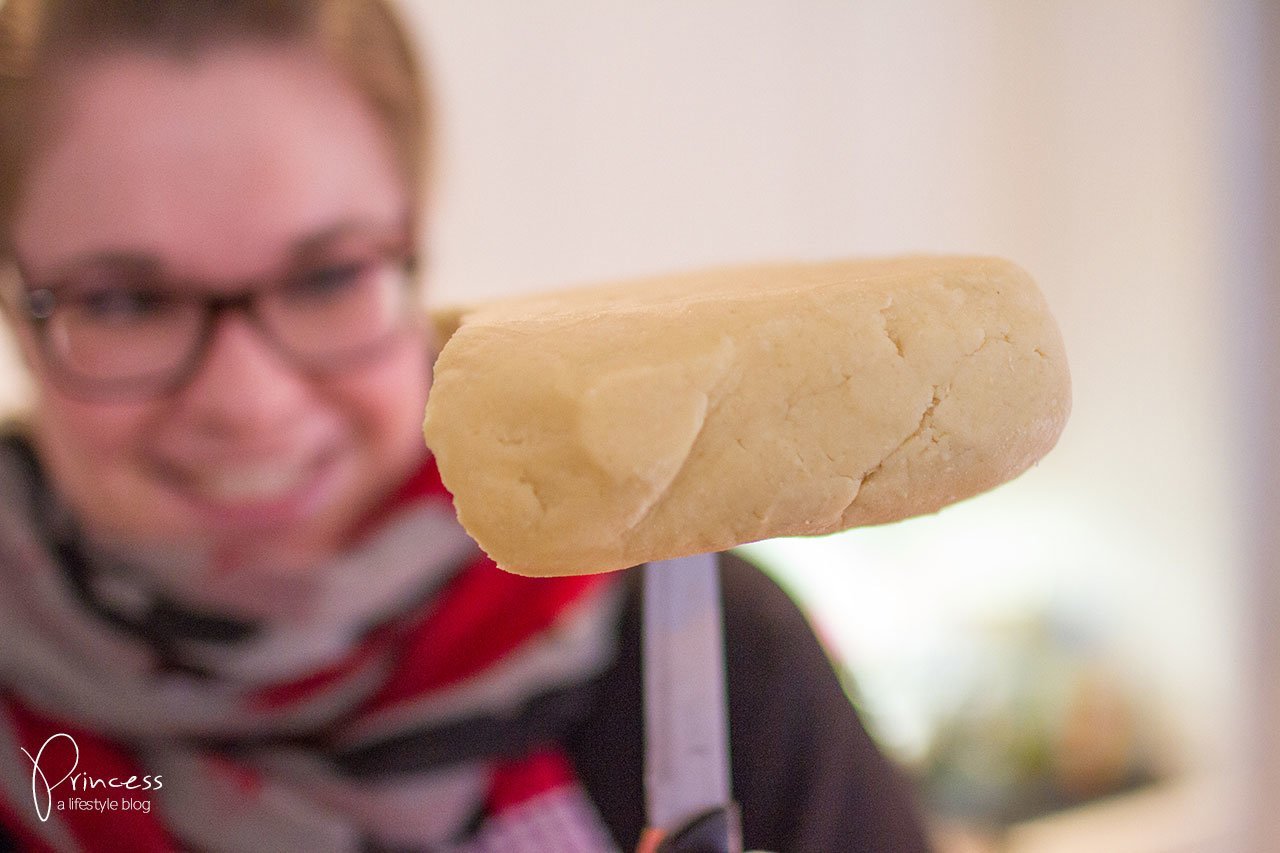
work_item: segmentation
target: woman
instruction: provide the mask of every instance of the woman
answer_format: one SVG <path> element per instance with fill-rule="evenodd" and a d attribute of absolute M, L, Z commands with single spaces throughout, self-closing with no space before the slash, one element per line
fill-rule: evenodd
<path fill-rule="evenodd" d="M 419 434 L 430 377 L 430 331 L 416 319 L 415 242 L 423 207 L 428 113 L 409 42 L 382 0 L 9 0 L 0 11 L 0 244 L 4 311 L 35 382 L 34 409 L 0 444 L 0 688 L 0 837 L 25 849 L 236 850 L 456 849 L 578 851 L 634 848 L 643 825 L 637 607 L 633 580 L 623 575 L 533 581 L 500 573 L 462 533 Z M 924 846 L 903 788 L 866 737 L 802 619 L 775 587 L 743 563 L 725 560 L 735 783 L 748 846 L 785 850 L 914 850 Z"/>

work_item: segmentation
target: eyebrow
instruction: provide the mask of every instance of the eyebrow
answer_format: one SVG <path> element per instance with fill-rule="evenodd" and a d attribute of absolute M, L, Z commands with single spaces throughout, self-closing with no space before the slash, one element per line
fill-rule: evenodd
<path fill-rule="evenodd" d="M 29 287 L 38 284 L 59 284 L 71 281 L 76 275 L 99 269 L 124 270 L 153 272 L 159 269 L 161 264 L 158 258 L 148 253 L 121 251 L 100 251 L 76 255 L 70 260 L 58 265 L 51 275 L 38 277 L 33 276 L 23 260 L 17 257 L 13 260 L 23 282 Z"/>
<path fill-rule="evenodd" d="M 288 252 L 291 264 L 307 260 L 321 253 L 331 245 L 349 237 L 381 237 L 391 234 L 401 237 L 409 237 L 407 219 L 403 217 L 394 224 L 378 223 L 363 219 L 346 220 L 304 236 L 294 241 Z"/>
<path fill-rule="evenodd" d="M 161 257 L 151 252 L 124 250 L 97 250 L 78 254 L 56 266 L 50 276 L 41 277 L 40 281 L 54 284 L 69 283 L 78 275 L 96 270 L 133 272 L 138 274 L 157 275 L 163 272 L 166 265 Z M 335 223 L 293 239 L 286 250 L 282 269 L 314 258 L 334 243 L 346 238 L 408 232 L 404 217 L 392 225 L 367 218 L 353 218 Z M 30 286 L 35 283 L 23 261 L 14 258 L 20 277 Z"/>

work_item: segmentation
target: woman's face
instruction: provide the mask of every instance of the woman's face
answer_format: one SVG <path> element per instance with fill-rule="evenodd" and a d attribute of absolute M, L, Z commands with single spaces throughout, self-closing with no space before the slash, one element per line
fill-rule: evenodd
<path fill-rule="evenodd" d="M 90 278 L 105 258 L 141 258 L 158 267 L 173 286 L 203 293 L 230 292 L 283 271 L 303 246 L 314 248 L 329 239 L 368 240 L 404 229 L 410 200 L 385 136 L 359 93 L 317 57 L 300 49 L 249 46 L 212 50 L 189 62 L 126 51 L 83 62 L 60 79 L 51 137 L 29 174 L 13 237 L 18 255 L 31 281 Z M 37 380 L 36 441 L 56 486 L 92 533 L 136 545 L 208 549 L 220 566 L 302 568 L 334 553 L 357 522 L 422 459 L 421 419 L 429 384 L 428 343 L 421 325 L 411 323 L 375 358 L 321 376 L 302 371 L 275 350 L 243 312 L 222 312 L 205 355 L 189 383 L 147 400 L 95 401 L 68 394 L 52 382 L 30 329 L 19 323 L 18 337 Z"/>

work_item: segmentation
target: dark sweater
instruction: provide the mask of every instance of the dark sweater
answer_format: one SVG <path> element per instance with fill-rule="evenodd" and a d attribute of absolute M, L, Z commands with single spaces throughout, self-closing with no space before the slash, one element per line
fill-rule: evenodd
<path fill-rule="evenodd" d="M 759 570 L 734 555 L 725 555 L 720 563 L 724 601 L 733 793 L 742 810 L 745 849 L 797 853 L 912 853 L 929 849 L 909 787 L 871 741 L 807 622 L 790 598 Z M 584 782 L 623 850 L 634 850 L 644 823 L 639 573 L 633 570 L 628 580 L 628 602 L 621 627 L 623 651 L 615 666 L 602 678 L 596 711 L 578 737 L 568 745 Z"/>

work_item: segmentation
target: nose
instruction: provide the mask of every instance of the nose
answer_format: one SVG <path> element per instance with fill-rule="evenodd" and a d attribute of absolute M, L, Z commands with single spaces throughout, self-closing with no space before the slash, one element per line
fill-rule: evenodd
<path fill-rule="evenodd" d="M 179 391 L 180 403 L 203 430 L 225 436 L 257 435 L 265 438 L 279 434 L 298 416 L 300 408 L 311 392 L 309 378 L 277 351 L 251 320 L 240 311 L 226 311 L 216 319 L 202 359 L 190 381 Z"/>

